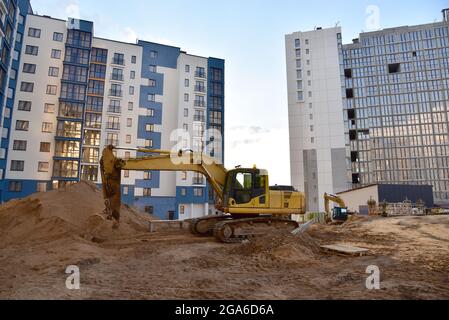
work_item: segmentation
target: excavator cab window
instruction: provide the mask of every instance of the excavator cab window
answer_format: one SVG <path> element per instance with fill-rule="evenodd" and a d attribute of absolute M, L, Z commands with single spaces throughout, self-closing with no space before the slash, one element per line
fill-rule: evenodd
<path fill-rule="evenodd" d="M 250 202 L 252 198 L 252 173 L 248 172 L 240 172 L 236 174 L 234 181 L 233 197 L 237 204 L 245 204 Z"/>

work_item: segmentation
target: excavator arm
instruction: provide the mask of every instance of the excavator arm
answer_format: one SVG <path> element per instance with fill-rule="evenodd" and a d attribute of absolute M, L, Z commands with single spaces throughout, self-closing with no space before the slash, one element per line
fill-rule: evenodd
<path fill-rule="evenodd" d="M 218 198 L 220 204 L 223 200 L 223 190 L 226 179 L 226 170 L 223 165 L 216 163 L 216 160 L 203 154 L 190 151 L 181 151 L 174 153 L 167 151 L 151 149 L 135 149 L 136 152 L 151 154 L 147 157 L 128 159 L 120 159 L 114 156 L 114 146 L 109 146 L 104 149 L 100 163 L 101 176 L 103 187 L 103 194 L 105 201 L 106 209 L 106 213 L 115 220 L 119 221 L 120 217 L 121 195 L 121 170 L 133 170 L 144 171 L 148 170 L 163 171 L 190 171 L 200 173 L 204 175 L 214 190 Z"/>
<path fill-rule="evenodd" d="M 340 208 L 345 208 L 346 206 L 344 200 L 339 197 L 335 195 L 325 193 L 324 196 L 325 210 L 328 215 L 330 214 L 330 205 L 329 207 L 330 201 L 331 201 L 339 205 Z"/>

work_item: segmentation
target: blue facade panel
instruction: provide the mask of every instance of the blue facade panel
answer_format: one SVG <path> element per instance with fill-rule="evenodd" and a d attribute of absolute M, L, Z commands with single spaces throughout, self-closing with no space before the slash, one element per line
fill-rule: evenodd
<path fill-rule="evenodd" d="M 169 212 L 173 212 L 175 215 L 176 197 L 136 197 L 134 201 L 133 206 L 137 208 L 141 211 L 145 211 L 145 207 L 153 207 L 153 215 L 159 218 L 164 220 L 169 219 Z M 176 219 L 176 216 L 173 217 Z"/>
<path fill-rule="evenodd" d="M 3 203 L 4 202 L 14 199 L 27 197 L 37 192 L 37 183 L 42 182 L 47 182 L 47 188 L 50 188 L 51 184 L 51 181 L 24 180 L 9 180 L 3 179 L 5 180 L 0 181 L 0 185 L 1 187 L 0 192 Z M 22 187 L 20 192 L 15 192 L 9 191 L 9 184 L 13 181 L 20 181 Z"/>

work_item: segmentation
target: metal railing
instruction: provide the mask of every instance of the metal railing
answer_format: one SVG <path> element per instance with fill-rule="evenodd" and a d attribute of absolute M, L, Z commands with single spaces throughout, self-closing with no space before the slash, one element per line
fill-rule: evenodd
<path fill-rule="evenodd" d="M 204 86 L 195 86 L 195 89 L 193 89 L 197 92 L 205 93 L 206 91 L 206 87 Z"/>
<path fill-rule="evenodd" d="M 204 185 L 204 180 L 205 182 L 204 178 L 200 177 L 193 177 L 193 184 L 196 185 Z"/>
<path fill-rule="evenodd" d="M 120 123 L 111 122 L 107 122 L 106 127 L 106 129 L 113 130 L 120 130 Z"/>
<path fill-rule="evenodd" d="M 119 144 L 119 140 L 117 139 L 106 139 L 105 141 L 105 145 L 107 146 L 111 145 L 114 146 L 118 146 Z"/>
<path fill-rule="evenodd" d="M 124 81 L 124 75 L 122 74 L 112 73 L 111 76 L 111 80 L 120 81 Z"/>
<path fill-rule="evenodd" d="M 200 72 L 196 71 L 195 73 L 195 77 L 200 78 L 204 78 L 205 80 L 206 76 L 206 73 L 204 72 Z"/>
<path fill-rule="evenodd" d="M 123 95 L 123 91 L 121 90 L 115 90 L 111 89 L 110 91 L 109 89 L 109 96 L 120 97 L 124 96 Z"/>
<path fill-rule="evenodd" d="M 119 106 L 113 106 L 109 105 L 108 108 L 107 112 L 111 113 L 115 113 L 120 114 L 121 112 L 121 107 Z"/>
<path fill-rule="evenodd" d="M 123 59 L 112 59 L 112 64 L 117 65 L 119 65 L 124 66 L 125 64 L 125 60 Z"/>
<path fill-rule="evenodd" d="M 205 116 L 194 116 L 194 121 L 205 122 L 206 120 Z"/>
<path fill-rule="evenodd" d="M 195 100 L 194 102 L 194 106 L 197 107 L 206 107 L 206 105 L 205 101 L 199 100 Z"/>

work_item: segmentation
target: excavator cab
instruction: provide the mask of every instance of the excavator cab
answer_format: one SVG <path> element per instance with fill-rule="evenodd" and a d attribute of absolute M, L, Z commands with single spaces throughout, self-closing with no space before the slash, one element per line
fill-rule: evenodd
<path fill-rule="evenodd" d="M 256 206 L 261 207 L 265 207 L 268 203 L 267 199 L 269 194 L 268 173 L 264 170 L 254 169 L 239 169 L 228 171 L 224 188 L 224 200 L 223 202 L 224 206 L 233 207 L 252 207 Z"/>

